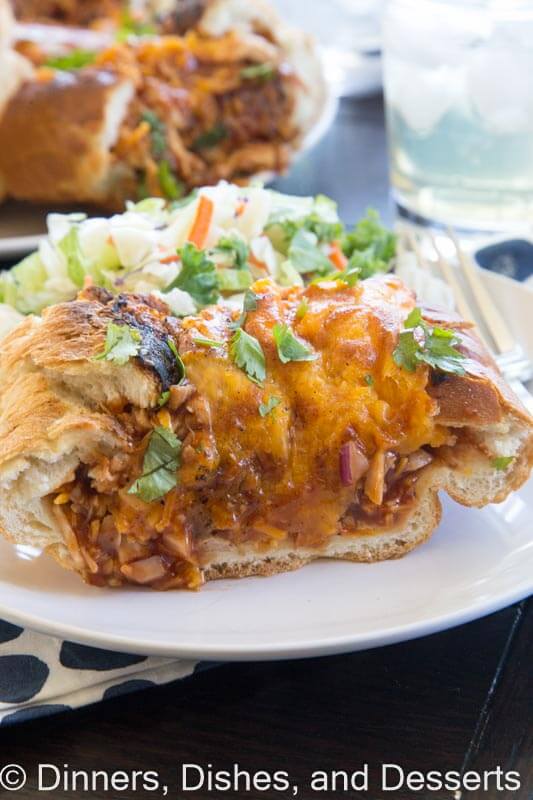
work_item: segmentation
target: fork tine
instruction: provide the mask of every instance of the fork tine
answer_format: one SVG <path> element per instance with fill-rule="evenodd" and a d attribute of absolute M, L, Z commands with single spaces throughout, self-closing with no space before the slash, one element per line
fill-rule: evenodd
<path fill-rule="evenodd" d="M 493 301 L 472 260 L 461 247 L 453 230 L 447 229 L 456 251 L 459 263 L 473 293 L 483 320 L 493 339 L 499 354 L 512 350 L 515 346 L 515 341 L 503 317 Z"/>
<path fill-rule="evenodd" d="M 405 230 L 405 236 L 409 249 L 413 251 L 415 255 L 417 262 L 418 266 L 426 270 L 430 270 L 430 266 L 428 261 L 422 252 L 420 247 L 419 242 L 417 237 L 412 230 Z"/>
<path fill-rule="evenodd" d="M 404 256 L 408 249 L 406 245 L 405 233 L 403 231 L 399 231 L 397 236 L 396 245 L 396 258 L 400 259 Z"/>
<path fill-rule="evenodd" d="M 453 268 L 443 255 L 439 247 L 436 239 L 433 233 L 431 233 L 431 241 L 437 257 L 437 262 L 440 270 L 446 282 L 452 290 L 456 302 L 457 308 L 463 318 L 475 322 L 475 316 L 457 279 Z"/>

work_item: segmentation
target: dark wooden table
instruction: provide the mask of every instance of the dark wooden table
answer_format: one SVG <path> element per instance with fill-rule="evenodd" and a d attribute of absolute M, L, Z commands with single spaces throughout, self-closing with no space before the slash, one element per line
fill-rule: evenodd
<path fill-rule="evenodd" d="M 398 764 L 405 770 L 467 771 L 518 770 L 522 778 L 519 791 L 498 791 L 493 778 L 489 791 L 463 791 L 462 799 L 493 798 L 533 798 L 533 684 L 532 677 L 533 603 L 529 600 L 462 627 L 419 640 L 377 650 L 308 661 L 223 665 L 197 674 L 190 679 L 168 687 L 148 690 L 89 708 L 0 731 L 0 763 L 20 762 L 31 776 L 26 788 L 14 795 L 20 799 L 42 797 L 35 789 L 35 770 L 38 761 L 84 770 L 98 769 L 157 770 L 172 787 L 177 766 L 188 762 L 228 769 L 235 763 L 249 772 L 286 770 L 300 787 L 299 798 L 340 797 L 458 800 L 452 791 L 414 791 L 405 787 L 384 793 L 381 788 L 381 764 Z M 391 219 L 387 196 L 386 152 L 381 103 L 376 99 L 343 104 L 334 128 L 316 150 L 297 165 L 290 176 L 279 182 L 280 188 L 300 193 L 321 191 L 337 198 L 343 218 L 352 222 L 370 204 Z M 370 776 L 368 792 L 313 792 L 307 787 L 313 770 L 358 770 L 366 763 Z M 227 797 L 271 798 L 293 796 L 273 791 L 209 792 L 203 790 L 181 794 L 171 788 L 168 797 L 218 798 Z M 78 794 L 56 790 L 48 797 L 158 797 L 158 793 L 138 792 Z"/>

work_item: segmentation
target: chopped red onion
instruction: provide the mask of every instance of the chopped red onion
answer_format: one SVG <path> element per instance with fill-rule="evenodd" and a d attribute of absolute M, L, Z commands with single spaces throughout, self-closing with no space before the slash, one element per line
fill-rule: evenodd
<path fill-rule="evenodd" d="M 368 467 L 368 461 L 364 455 L 357 447 L 353 440 L 342 444 L 340 451 L 340 473 L 341 481 L 344 486 L 354 486 L 362 476 Z"/>

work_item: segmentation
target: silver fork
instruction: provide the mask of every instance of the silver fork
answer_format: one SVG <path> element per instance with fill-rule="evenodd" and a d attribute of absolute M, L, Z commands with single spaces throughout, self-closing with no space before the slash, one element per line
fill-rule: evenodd
<path fill-rule="evenodd" d="M 430 236 L 435 255 L 435 263 L 441 276 L 451 289 L 459 312 L 465 318 L 477 323 L 479 333 L 494 357 L 500 370 L 510 386 L 529 412 L 533 414 L 533 396 L 523 384 L 533 377 L 533 363 L 516 342 L 505 320 L 493 300 L 481 278 L 478 269 L 471 258 L 460 245 L 453 231 L 449 230 L 449 235 L 454 247 L 458 268 L 454 267 L 443 254 L 434 236 Z M 418 266 L 425 269 L 430 269 L 430 262 L 423 253 L 419 240 L 412 230 L 403 233 L 408 246 L 415 255 Z M 476 306 L 476 311 L 468 300 L 459 280 L 460 275 L 469 287 Z"/>

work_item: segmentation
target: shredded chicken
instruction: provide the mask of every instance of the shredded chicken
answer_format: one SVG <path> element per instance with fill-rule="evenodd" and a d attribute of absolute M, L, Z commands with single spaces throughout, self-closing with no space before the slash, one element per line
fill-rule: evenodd
<path fill-rule="evenodd" d="M 292 78 L 286 66 L 278 64 L 271 44 L 264 43 L 265 52 L 259 52 L 257 35 L 247 39 L 232 32 L 216 39 L 208 39 L 191 30 L 184 37 L 172 37 L 129 44 L 117 44 L 99 54 L 95 66 L 127 76 L 137 86 L 136 97 L 123 124 L 114 151 L 116 158 L 131 168 L 139 184 L 139 192 L 159 196 L 169 196 L 169 189 L 161 182 L 160 164 L 165 161 L 175 179 L 190 187 L 215 182 L 222 178 L 242 178 L 262 170 L 282 170 L 288 165 L 289 151 L 287 146 L 298 134 L 291 120 L 293 104 Z M 262 58 L 267 59 L 265 75 L 247 77 L 247 69 L 264 66 Z"/>

